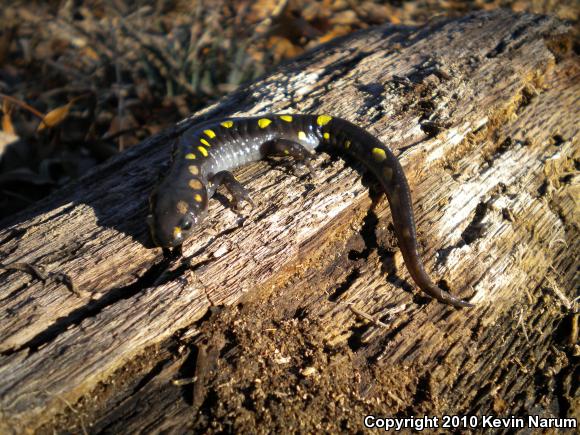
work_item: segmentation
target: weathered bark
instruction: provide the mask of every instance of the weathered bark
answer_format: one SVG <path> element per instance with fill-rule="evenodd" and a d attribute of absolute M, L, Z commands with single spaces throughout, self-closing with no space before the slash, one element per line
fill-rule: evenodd
<path fill-rule="evenodd" d="M 478 304 L 474 310 L 456 310 L 432 301 L 426 307 L 412 298 L 410 282 L 398 254 L 391 258 L 385 248 L 390 213 L 382 200 L 369 213 L 370 199 L 357 167 L 321 154 L 316 160 L 319 175 L 311 181 L 260 161 L 237 172 L 258 205 L 240 228 L 233 213 L 213 200 L 208 220 L 183 250 L 190 264 L 164 259 L 160 249 L 149 249 L 145 221 L 147 198 L 161 165 L 169 156 L 171 138 L 197 120 L 191 120 L 130 150 L 6 224 L 0 235 L 1 264 L 34 264 L 50 275 L 44 282 L 19 269 L 1 273 L 0 351 L 0 433 L 27 429 L 94 425 L 94 431 L 178 429 L 192 424 L 192 408 L 225 420 L 203 397 L 216 382 L 199 361 L 195 393 L 188 399 L 187 387 L 172 385 L 169 380 L 193 374 L 194 356 L 215 365 L 226 340 L 210 321 L 199 321 L 211 305 L 233 305 L 247 293 L 256 312 L 239 314 L 259 350 L 270 320 L 315 319 L 316 334 L 298 327 L 278 326 L 287 336 L 286 348 L 299 350 L 305 334 L 315 334 L 329 356 L 339 349 L 350 356 L 340 362 L 363 374 L 357 385 L 361 401 L 380 395 L 382 402 L 359 409 L 384 414 L 399 412 L 553 412 L 562 415 L 572 411 L 571 348 L 557 342 L 556 329 L 578 320 L 571 314 L 578 257 L 578 130 L 580 86 L 578 61 L 569 52 L 569 27 L 551 18 L 497 11 L 417 28 L 386 26 L 358 33 L 299 58 L 198 115 L 204 117 L 280 112 L 330 113 L 366 127 L 399 153 L 413 191 L 423 257 L 431 274 L 445 279 L 453 293 Z M 172 357 L 172 349 L 201 331 L 210 343 L 189 356 L 182 348 Z M 545 383 L 557 383 L 557 392 L 536 391 L 525 384 L 556 364 Z M 255 416 L 268 411 L 256 407 L 248 422 L 283 424 Z M 217 325 L 238 332 L 243 327 L 225 316 Z M 75 286 L 63 284 L 56 273 L 69 275 Z M 361 428 L 363 418 L 354 414 L 350 427 Z M 234 384 L 212 393 L 234 395 Z M 276 378 L 276 367 L 260 376 Z M 241 352 L 257 356 L 250 346 Z"/>

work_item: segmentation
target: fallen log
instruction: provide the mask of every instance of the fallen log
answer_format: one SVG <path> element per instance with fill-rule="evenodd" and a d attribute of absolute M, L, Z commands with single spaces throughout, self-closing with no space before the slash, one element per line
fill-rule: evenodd
<path fill-rule="evenodd" d="M 576 348 L 574 294 L 578 256 L 578 174 L 579 64 L 571 49 L 570 28 L 553 18 L 496 11 L 414 28 L 390 25 L 356 33 L 315 50 L 287 64 L 204 111 L 116 157 L 79 180 L 3 224 L 0 233 L 1 282 L 0 349 L 0 433 L 55 429 L 103 431 L 180 429 L 191 426 L 196 415 L 195 428 L 247 430 L 260 424 L 306 430 L 343 428 L 362 429 L 362 414 L 533 413 L 565 417 L 574 410 L 572 355 Z M 314 163 L 319 175 L 313 180 L 261 161 L 236 171 L 258 205 L 241 224 L 223 201 L 213 201 L 201 234 L 184 244 L 183 259 L 165 257 L 160 249 L 152 249 L 146 227 L 147 198 L 161 167 L 169 158 L 172 139 L 196 122 L 214 117 L 251 115 L 265 112 L 330 113 L 367 128 L 398 154 L 412 188 L 422 253 L 428 271 L 454 294 L 477 304 L 475 309 L 459 310 L 422 298 L 412 286 L 389 231 L 390 211 L 383 200 L 368 195 L 373 183 L 357 165 L 321 154 Z M 204 317 L 215 306 L 230 306 L 224 311 Z M 555 388 L 541 389 L 537 380 Z"/>

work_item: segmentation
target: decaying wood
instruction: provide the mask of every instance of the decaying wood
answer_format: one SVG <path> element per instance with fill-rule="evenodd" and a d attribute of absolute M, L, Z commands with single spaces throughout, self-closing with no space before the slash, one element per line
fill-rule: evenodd
<path fill-rule="evenodd" d="M 252 321 L 244 313 L 231 330 L 253 323 L 268 341 L 268 321 L 278 318 L 280 335 L 288 334 L 287 350 L 304 329 L 283 322 L 294 317 L 314 319 L 315 334 L 327 349 L 345 349 L 341 363 L 363 372 L 358 382 L 362 410 L 380 414 L 454 412 L 567 412 L 575 407 L 553 411 L 554 392 L 540 391 L 531 399 L 525 385 L 559 361 L 545 383 L 556 382 L 562 398 L 571 397 L 570 370 L 562 370 L 576 343 L 561 344 L 554 332 L 578 318 L 572 316 L 578 254 L 578 130 L 580 86 L 578 61 L 569 52 L 569 27 L 552 18 L 493 11 L 417 28 L 386 26 L 358 33 L 288 64 L 190 120 L 126 152 L 6 224 L 0 232 L 1 264 L 29 264 L 46 274 L 44 281 L 23 267 L 2 272 L 0 288 L 0 433 L 64 426 L 98 430 L 176 429 L 191 424 L 193 412 L 202 406 L 217 419 L 223 416 L 199 395 L 212 389 L 212 367 L 220 364 L 223 335 L 189 355 L 182 348 L 188 336 L 207 337 L 202 318 L 212 306 L 237 304 L 244 295 L 256 310 Z M 443 278 L 453 293 L 478 304 L 474 310 L 458 310 L 417 297 L 398 254 L 389 255 L 389 212 L 383 200 L 371 207 L 366 180 L 362 182 L 358 166 L 322 155 L 316 158 L 317 176 L 314 180 L 261 161 L 237 172 L 258 205 L 241 225 L 222 202 L 212 201 L 208 220 L 183 250 L 187 261 L 164 258 L 160 249 L 150 249 L 145 222 L 147 198 L 161 165 L 168 159 L 172 137 L 200 119 L 217 116 L 258 114 L 264 112 L 331 113 L 369 129 L 399 154 L 413 191 L 423 257 L 432 276 Z M 297 366 L 302 376 L 326 376 L 312 355 L 313 366 Z M 213 394 L 234 394 L 237 382 L 224 382 Z M 196 389 L 188 401 L 187 382 L 171 382 L 189 376 Z M 353 428 L 362 428 L 362 417 L 350 413 Z M 194 356 L 207 356 L 195 374 Z M 260 376 L 274 379 L 277 374 L 273 368 Z M 242 374 L 224 370 L 233 380 Z M 52 278 L 67 275 L 72 283 Z M 241 351 L 259 357 L 250 347 Z M 338 422 L 330 417 L 327 429 Z"/>

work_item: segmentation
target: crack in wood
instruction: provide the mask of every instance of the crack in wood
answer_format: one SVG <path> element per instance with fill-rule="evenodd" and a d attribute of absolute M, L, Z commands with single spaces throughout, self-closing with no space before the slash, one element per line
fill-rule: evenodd
<path fill-rule="evenodd" d="M 352 270 L 341 283 L 338 284 L 332 293 L 328 296 L 328 300 L 332 302 L 336 302 L 340 299 L 343 294 L 345 294 L 360 275 L 360 271 L 356 268 L 353 268 Z"/>
<path fill-rule="evenodd" d="M 167 266 L 169 260 L 165 259 L 149 268 L 144 274 L 133 283 L 124 287 L 115 289 L 99 299 L 95 300 L 91 300 L 85 305 L 77 309 L 72 311 L 66 316 L 57 319 L 49 326 L 18 347 L 10 348 L 3 350 L 0 355 L 5 356 L 9 356 L 24 350 L 34 353 L 43 346 L 57 339 L 59 335 L 73 326 L 80 325 L 83 321 L 96 316 L 105 309 L 121 300 L 128 299 L 134 296 L 144 289 L 152 285 L 160 274 Z"/>

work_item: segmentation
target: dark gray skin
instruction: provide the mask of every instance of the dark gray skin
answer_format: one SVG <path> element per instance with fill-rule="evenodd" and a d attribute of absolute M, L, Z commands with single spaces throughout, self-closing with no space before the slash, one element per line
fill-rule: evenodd
<path fill-rule="evenodd" d="M 200 203 L 191 200 L 191 189 L 187 183 L 175 183 L 175 179 L 180 177 L 166 177 L 153 192 L 150 199 L 152 213 L 148 217 L 148 224 L 150 228 L 150 233 L 155 244 L 162 247 L 173 248 L 180 246 L 189 236 L 193 228 L 201 223 L 207 214 L 207 195 L 204 196 L 205 200 Z M 179 201 L 188 204 L 188 211 L 184 214 L 175 213 Z M 159 196 L 159 192 L 167 192 L 172 191 L 171 195 L 163 194 Z M 176 234 L 175 228 L 181 228 L 180 234 Z"/>
<path fill-rule="evenodd" d="M 403 169 L 394 154 L 376 138 L 368 132 L 345 120 L 324 115 L 303 115 L 270 114 L 259 117 L 223 119 L 206 123 L 192 128 L 184 133 L 178 140 L 171 169 L 152 194 L 149 222 L 152 238 L 158 246 L 172 248 L 179 246 L 189 237 L 206 215 L 208 202 L 220 184 L 224 184 L 233 196 L 235 205 L 239 201 L 251 202 L 247 192 L 229 171 L 235 168 L 268 156 L 288 156 L 307 165 L 313 151 L 322 144 L 339 148 L 364 164 L 380 182 L 387 196 L 392 213 L 394 229 L 406 265 L 415 283 L 426 293 L 444 303 L 459 307 L 469 307 L 473 305 L 451 295 L 432 282 L 425 270 L 417 249 L 417 240 L 410 191 Z"/>

